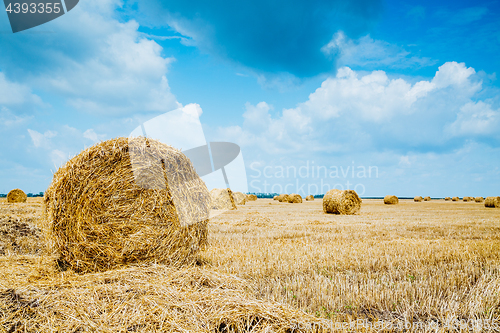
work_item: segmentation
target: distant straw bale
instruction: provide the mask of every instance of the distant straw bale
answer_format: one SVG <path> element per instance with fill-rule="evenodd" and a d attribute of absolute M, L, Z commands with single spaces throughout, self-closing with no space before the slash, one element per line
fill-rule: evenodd
<path fill-rule="evenodd" d="M 194 262 L 195 255 L 206 242 L 210 200 L 209 192 L 188 158 L 178 150 L 155 140 L 140 138 L 118 138 L 99 143 L 83 151 L 69 161 L 54 174 L 53 181 L 44 195 L 47 239 L 55 252 L 59 254 L 59 262 L 79 272 L 103 271 L 133 263 L 159 262 L 176 266 Z"/>
<path fill-rule="evenodd" d="M 424 199 L 420 196 L 415 196 L 414 198 L 414 202 L 420 202 Z"/>
<path fill-rule="evenodd" d="M 449 201 L 452 199 L 449 197 L 445 197 L 444 201 L 445 199 L 445 201 Z"/>
<path fill-rule="evenodd" d="M 7 196 L 7 202 L 10 203 L 23 203 L 27 201 L 27 196 L 24 191 L 23 191 L 20 189 L 14 189 L 10 191 Z"/>
<path fill-rule="evenodd" d="M 454 197 L 453 196 L 452 201 L 459 201 L 460 200 L 459 197 Z"/>
<path fill-rule="evenodd" d="M 425 196 L 423 200 L 426 201 L 431 201 L 431 197 L 427 196 L 426 197 Z"/>
<path fill-rule="evenodd" d="M 216 189 L 218 188 L 210 190 L 211 204 L 211 209 L 220 210 L 226 210 L 237 209 L 233 196 L 232 192 L 229 188 L 225 189 Z"/>
<path fill-rule="evenodd" d="M 500 208 L 500 197 L 498 196 L 496 197 L 487 197 L 485 200 L 485 207 L 492 208 Z"/>
<path fill-rule="evenodd" d="M 247 195 L 241 192 L 233 192 L 233 199 L 236 205 L 245 205 L 245 204 L 247 200 Z"/>
<path fill-rule="evenodd" d="M 323 209 L 325 213 L 331 213 L 338 214 L 351 215 L 356 213 L 360 211 L 361 205 L 361 200 L 357 194 L 354 190 L 346 190 L 342 191 L 337 189 L 332 189 L 327 192 L 323 198 Z"/>
<path fill-rule="evenodd" d="M 466 196 L 464 198 L 463 196 L 463 201 L 466 202 L 468 202 L 474 200 L 470 197 Z"/>
<path fill-rule="evenodd" d="M 278 197 L 278 201 L 281 202 L 288 202 L 288 194 L 280 194 Z"/>
<path fill-rule="evenodd" d="M 247 201 L 256 201 L 258 199 L 256 195 L 252 194 L 248 194 L 250 195 L 247 195 Z"/>
<path fill-rule="evenodd" d="M 480 203 L 484 201 L 484 198 L 482 197 L 475 197 L 474 201 Z"/>
<path fill-rule="evenodd" d="M 302 197 L 298 194 L 290 194 L 288 197 L 288 202 L 291 203 L 302 203 Z"/>
<path fill-rule="evenodd" d="M 399 202 L 399 200 L 397 196 L 392 195 L 388 195 L 384 197 L 384 204 L 398 204 Z"/>
<path fill-rule="evenodd" d="M 305 197 L 306 201 L 314 201 L 314 196 L 313 195 L 309 195 Z"/>
<path fill-rule="evenodd" d="M 274 195 L 273 200 L 278 200 L 278 197 L 280 196 L 275 196 Z"/>

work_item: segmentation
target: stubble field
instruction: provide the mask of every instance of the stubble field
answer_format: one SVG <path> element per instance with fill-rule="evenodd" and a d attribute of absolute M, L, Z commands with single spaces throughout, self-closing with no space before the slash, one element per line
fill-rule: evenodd
<path fill-rule="evenodd" d="M 196 266 L 175 269 L 156 265 L 149 267 L 137 266 L 119 270 L 82 276 L 68 271 L 60 271 L 49 254 L 36 250 L 44 243 L 42 238 L 38 244 L 25 235 L 11 249 L 5 248 L 0 259 L 0 331 L 29 331 L 41 327 L 54 331 L 231 331 L 230 317 L 258 319 L 269 323 L 270 331 L 293 332 L 293 326 L 286 328 L 286 320 L 304 322 L 316 317 L 320 330 L 329 331 L 350 328 L 356 331 L 381 331 L 375 324 L 385 325 L 382 331 L 399 331 L 398 325 L 408 325 L 408 331 L 499 331 L 500 303 L 500 209 L 485 208 L 483 203 L 434 201 L 417 203 L 402 199 L 398 205 L 384 205 L 382 200 L 363 200 L 361 213 L 351 216 L 323 214 L 321 200 L 296 204 L 281 203 L 268 199 L 260 199 L 213 218 L 209 223 L 209 247 L 201 252 Z M 43 209 L 41 199 L 29 199 L 28 204 L 9 204 L 0 201 L 0 215 L 37 225 Z M 126 298 L 123 288 L 148 290 L 142 296 L 138 291 Z M 265 331 L 265 326 L 249 323 L 246 331 Z M 172 293 L 169 283 L 178 286 Z M 160 302 L 170 296 L 168 305 Z"/>

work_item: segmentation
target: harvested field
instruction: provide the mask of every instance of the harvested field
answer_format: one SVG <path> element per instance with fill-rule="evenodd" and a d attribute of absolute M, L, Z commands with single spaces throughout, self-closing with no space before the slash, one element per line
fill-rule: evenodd
<path fill-rule="evenodd" d="M 281 204 L 271 199 L 260 199 L 211 219 L 209 226 L 209 246 L 198 254 L 197 265 L 175 269 L 160 265 L 134 265 L 101 273 L 79 274 L 58 269 L 53 258 L 39 251 L 29 255 L 9 254 L 0 257 L 0 330 L 23 331 L 58 331 L 169 332 L 222 332 L 228 327 L 239 328 L 239 332 L 284 332 L 291 327 L 306 327 L 311 321 L 325 328 L 339 323 L 360 320 L 382 320 L 386 323 L 422 322 L 424 329 L 412 329 L 408 331 L 446 332 L 445 325 L 456 320 L 466 321 L 471 325 L 479 320 L 490 321 L 500 317 L 500 210 L 463 202 L 448 203 L 443 200 L 433 200 L 424 205 L 414 204 L 413 200 L 400 199 L 398 205 L 384 205 L 383 200 L 363 200 L 361 211 L 356 215 L 323 214 L 321 199 L 303 205 Z M 29 198 L 26 204 L 7 204 L 5 199 L 0 200 L 0 214 L 12 216 L 36 226 L 41 215 L 41 200 Z"/>

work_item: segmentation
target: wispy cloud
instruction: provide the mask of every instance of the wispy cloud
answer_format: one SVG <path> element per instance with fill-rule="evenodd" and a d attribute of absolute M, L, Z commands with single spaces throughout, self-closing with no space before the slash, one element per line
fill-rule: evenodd
<path fill-rule="evenodd" d="M 427 57 L 419 57 L 401 47 L 384 41 L 372 39 L 369 35 L 364 36 L 356 40 L 349 39 L 343 32 L 338 32 L 333 37 L 331 41 L 321 49 L 326 54 L 338 57 L 338 66 L 352 66 L 365 69 L 382 68 L 390 67 L 399 69 L 406 68 L 417 68 L 435 65 L 437 61 Z"/>
<path fill-rule="evenodd" d="M 49 148 L 51 145 L 49 140 L 57 135 L 57 132 L 51 131 L 49 130 L 42 134 L 34 130 L 29 129 L 27 130 L 30 136 L 35 147 L 39 148 L 40 147 L 45 148 Z"/>

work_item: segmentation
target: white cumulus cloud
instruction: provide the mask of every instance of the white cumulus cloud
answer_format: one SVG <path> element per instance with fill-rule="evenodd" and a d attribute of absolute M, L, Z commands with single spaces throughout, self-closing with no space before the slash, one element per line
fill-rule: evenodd
<path fill-rule="evenodd" d="M 273 112 L 273 107 L 265 102 L 252 105 L 247 103 L 242 125 L 219 129 L 219 135 L 247 147 L 258 147 L 258 151 L 272 154 L 285 151 L 305 154 L 304 149 L 310 152 L 316 151 L 331 152 L 370 151 L 383 149 L 414 150 L 442 149 L 448 147 L 453 137 L 462 136 L 470 137 L 481 136 L 496 137 L 499 129 L 499 110 L 493 108 L 489 101 L 475 101 L 477 95 L 482 89 L 482 82 L 478 80 L 474 69 L 462 63 L 448 62 L 439 67 L 433 78 L 416 82 L 410 82 L 400 77 L 390 77 L 383 71 L 375 71 L 363 75 L 347 67 L 340 68 L 336 76 L 327 78 L 316 91 L 310 94 L 308 100 L 298 104 L 295 108 L 284 109 L 280 112 Z"/>

